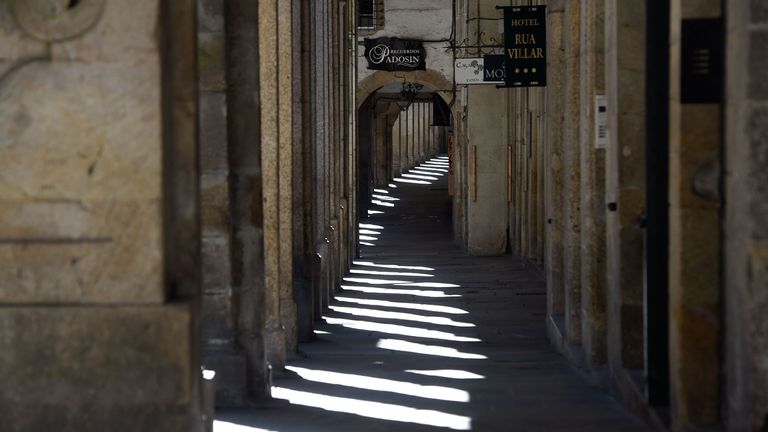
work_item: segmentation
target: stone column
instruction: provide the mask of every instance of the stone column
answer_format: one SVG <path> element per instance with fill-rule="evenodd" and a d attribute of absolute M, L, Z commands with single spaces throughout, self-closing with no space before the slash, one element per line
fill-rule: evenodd
<path fill-rule="evenodd" d="M 506 124 L 505 100 L 503 92 L 492 86 L 473 86 L 469 91 L 469 104 L 467 124 L 467 140 L 470 165 L 468 178 L 470 185 L 468 211 L 468 250 L 471 255 L 498 255 L 504 253 L 507 247 L 506 227 L 507 223 L 506 206 L 506 130 L 499 130 L 499 126 Z"/>
<path fill-rule="evenodd" d="M 669 326 L 671 409 L 673 430 L 684 430 L 691 426 L 713 425 L 719 423 L 720 405 L 720 254 L 720 193 L 719 188 L 721 137 L 721 107 L 719 103 L 691 104 L 681 100 L 681 28 L 683 20 L 703 18 L 718 18 L 722 16 L 721 1 L 699 1 L 677 0 L 672 3 L 670 37 L 670 115 L 669 248 L 669 300 L 670 322 Z"/>
<path fill-rule="evenodd" d="M 597 148 L 597 132 L 595 128 L 595 96 L 604 95 L 605 89 L 604 51 L 605 47 L 604 26 L 604 16 L 605 4 L 604 0 L 589 0 L 581 3 L 581 57 L 580 61 L 581 89 L 580 162 L 581 169 L 580 224 L 581 229 L 580 250 L 581 254 L 582 322 L 582 345 L 584 349 L 585 362 L 588 367 L 598 366 L 606 362 L 605 283 L 605 219 L 606 215 L 605 196 L 605 148 Z"/>
<path fill-rule="evenodd" d="M 195 7 L 194 1 L 164 2 L 148 0 L 128 3 L 84 0 L 77 2 L 4 1 L 0 7 L 0 143 L 0 287 L 0 401 L 3 429 L 31 431 L 66 430 L 91 431 L 199 431 L 200 379 L 198 300 L 200 284 L 196 74 Z"/>
<path fill-rule="evenodd" d="M 563 279 L 563 239 L 562 166 L 562 126 L 564 119 L 563 95 L 564 91 L 564 57 L 558 54 L 564 51 L 564 23 L 565 3 L 561 0 L 549 2 L 547 9 L 547 30 L 548 34 L 547 49 L 548 54 L 547 67 L 548 73 L 546 110 L 547 116 L 545 166 L 548 173 L 544 181 L 546 231 L 545 254 L 547 289 L 547 326 L 550 338 L 556 344 L 561 343 L 564 323 L 563 317 L 565 301 Z"/>
<path fill-rule="evenodd" d="M 277 63 L 278 143 L 279 230 L 279 286 L 280 320 L 284 334 L 286 355 L 293 355 L 298 351 L 297 328 L 297 308 L 293 293 L 293 230 L 292 226 L 293 208 L 293 184 L 292 173 L 293 151 L 293 107 L 296 100 L 293 96 L 293 84 L 294 54 L 293 37 L 294 33 L 300 33 L 300 27 L 294 25 L 293 15 L 297 12 L 292 1 L 277 1 Z"/>
<path fill-rule="evenodd" d="M 563 140 L 562 144 L 563 208 L 563 277 L 565 293 L 565 343 L 566 353 L 578 363 L 583 362 L 582 355 L 576 347 L 581 344 L 581 311 L 580 238 L 581 227 L 580 210 L 581 184 L 580 175 L 580 140 L 579 129 L 582 110 L 580 96 L 581 79 L 580 72 L 580 0 L 566 0 L 563 33 L 565 43 L 565 75 Z"/>
<path fill-rule="evenodd" d="M 726 1 L 727 32 L 726 36 L 727 70 L 725 132 L 725 170 L 724 273 L 725 328 L 724 332 L 726 401 L 724 405 L 730 431 L 764 431 L 768 426 L 768 366 L 765 361 L 768 356 L 768 321 L 764 318 L 768 306 L 768 182 L 768 83 L 765 79 L 765 72 L 768 68 L 768 3 L 758 0 L 748 2 Z"/>
<path fill-rule="evenodd" d="M 278 27 L 277 0 L 265 0 L 259 2 L 258 13 L 258 43 L 260 72 L 259 77 L 260 116 L 261 166 L 263 190 L 262 194 L 264 241 L 265 314 L 266 318 L 265 336 L 267 358 L 273 370 L 281 372 L 285 364 L 285 337 L 280 314 L 281 279 L 280 262 L 281 226 L 280 173 L 280 114 L 284 114 L 286 107 L 280 107 L 278 75 L 287 71 L 279 69 L 278 54 Z"/>
<path fill-rule="evenodd" d="M 294 229 L 294 296 L 297 304 L 298 328 L 298 340 L 302 342 L 309 341 L 313 336 L 313 287 L 312 282 L 315 253 L 315 244 L 313 218 L 314 186 L 315 182 L 312 173 L 314 159 L 312 101 L 311 36 L 313 32 L 309 0 L 294 0 L 294 48 L 294 137 L 293 203 Z"/>
<path fill-rule="evenodd" d="M 199 115 L 202 221 L 202 234 L 201 238 L 203 295 L 202 302 L 202 330 L 203 366 L 216 372 L 216 405 L 221 406 L 238 406 L 245 403 L 246 393 L 244 381 L 245 371 L 245 357 L 236 347 L 236 311 L 235 296 L 232 287 L 231 223 L 228 152 L 226 80 L 226 61 L 224 4 L 223 0 L 198 0 L 198 58 L 200 111 Z"/>
<path fill-rule="evenodd" d="M 392 126 L 392 160 L 391 164 L 392 168 L 391 176 L 395 177 L 399 176 L 401 172 L 402 156 L 402 114 L 398 112 L 397 117 Z"/>
<path fill-rule="evenodd" d="M 227 47 L 227 101 L 229 145 L 228 152 L 229 157 L 232 218 L 232 284 L 238 301 L 237 324 L 237 346 L 245 353 L 246 365 L 246 375 L 245 384 L 248 398 L 252 400 L 262 400 L 268 397 L 270 389 L 270 376 L 267 362 L 264 330 L 266 319 L 265 303 L 266 299 L 264 254 L 264 220 L 260 128 L 260 117 L 261 100 L 252 96 L 259 93 L 260 75 L 258 30 L 259 6 L 252 2 L 226 3 Z"/>
<path fill-rule="evenodd" d="M 633 0 L 607 1 L 605 10 L 606 36 L 605 71 L 609 137 L 606 153 L 606 198 L 608 205 L 606 250 L 607 254 L 607 299 L 608 353 L 611 372 L 620 390 L 630 389 L 634 385 L 624 369 L 634 370 L 638 374 L 643 367 L 643 234 L 641 222 L 645 200 L 645 120 L 645 2 Z M 639 389 L 633 396 L 626 392 L 625 397 L 643 397 Z"/>

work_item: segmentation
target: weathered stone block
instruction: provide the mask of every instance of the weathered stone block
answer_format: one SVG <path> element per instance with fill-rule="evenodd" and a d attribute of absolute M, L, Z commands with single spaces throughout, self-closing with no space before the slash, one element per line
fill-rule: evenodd
<path fill-rule="evenodd" d="M 201 201 L 202 223 L 202 230 L 205 235 L 217 234 L 223 236 L 229 234 L 231 220 L 229 206 L 229 189 L 228 178 L 226 174 L 205 174 L 201 176 Z"/>
<path fill-rule="evenodd" d="M 160 302 L 165 296 L 162 280 L 161 181 L 160 69 L 157 54 L 127 50 L 119 62 L 39 62 L 30 64 L 8 77 L 2 89 L 0 115 L 0 145 L 3 154 L 0 169 L 0 302 L 105 302 L 122 301 Z"/>
<path fill-rule="evenodd" d="M 246 380 L 246 367 L 245 356 L 241 353 L 234 352 L 226 350 L 204 352 L 203 357 L 203 365 L 206 369 L 216 371 L 216 378 L 215 403 L 217 407 L 235 407 L 244 405 L 247 399 Z"/>
<path fill-rule="evenodd" d="M 748 66 L 751 72 L 749 75 L 749 96 L 754 99 L 768 99 L 768 84 L 763 73 L 757 72 L 768 70 L 768 56 L 765 54 L 768 53 L 768 30 L 763 29 L 761 30 L 754 30 L 750 32 L 750 36 L 749 45 L 750 43 Z"/>
<path fill-rule="evenodd" d="M 222 91 L 226 90 L 226 59 L 225 38 L 222 33 L 200 33 L 198 36 L 198 62 L 199 84 L 200 89 L 206 91 Z"/>
<path fill-rule="evenodd" d="M 0 390 L 0 404 L 3 414 L 1 429 L 5 431 L 41 431 L 46 430 L 69 431 L 191 431 L 192 414 L 189 410 L 194 392 L 193 384 L 200 373 L 192 363 L 190 310 L 186 305 L 148 307 L 20 307 L 0 308 L 0 376 L 4 377 Z"/>
<path fill-rule="evenodd" d="M 228 291 L 231 287 L 232 282 L 231 271 L 231 254 L 230 256 L 231 243 L 228 237 L 222 236 L 204 236 L 201 243 L 203 288 L 204 293 L 220 293 Z"/>
<path fill-rule="evenodd" d="M 198 28 L 204 32 L 224 32 L 224 0 L 198 0 Z"/>
<path fill-rule="evenodd" d="M 209 345 L 214 344 L 223 345 L 232 341 L 236 330 L 234 323 L 234 319 L 232 297 L 230 292 L 204 295 L 202 299 L 202 337 L 203 343 Z"/>
<path fill-rule="evenodd" d="M 201 92 L 199 96 L 200 152 L 200 164 L 202 172 L 209 171 L 222 171 L 226 170 L 228 166 L 227 157 L 227 122 L 226 95 L 222 92 Z"/>
<path fill-rule="evenodd" d="M 768 171 L 766 167 L 768 163 L 768 107 L 753 108 L 749 123 L 750 137 L 750 155 L 751 165 L 749 177 L 749 181 L 753 195 L 751 201 L 750 212 L 754 221 L 763 221 L 763 223 L 754 223 L 752 237 L 757 240 L 764 242 L 768 241 L 768 225 L 765 221 L 768 214 Z"/>
<path fill-rule="evenodd" d="M 760 23 L 768 21 L 768 3 L 763 0 L 751 0 L 751 21 L 754 23 Z"/>
<path fill-rule="evenodd" d="M 157 32 L 160 8 L 158 0 L 142 0 L 134 2 L 103 1 L 104 5 L 103 11 L 95 25 L 78 37 L 51 45 L 53 59 L 70 60 L 75 60 L 79 63 L 101 62 L 108 63 L 143 61 L 148 62 L 152 59 L 157 59 L 159 50 Z"/>

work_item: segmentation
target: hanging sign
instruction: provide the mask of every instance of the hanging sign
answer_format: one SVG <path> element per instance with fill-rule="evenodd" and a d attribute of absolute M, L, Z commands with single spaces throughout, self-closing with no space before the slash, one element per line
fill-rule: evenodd
<path fill-rule="evenodd" d="M 392 71 L 405 71 L 426 70 L 426 53 L 422 41 L 383 37 L 374 39 L 364 39 L 365 51 L 364 55 L 368 62 L 368 69 Z"/>
<path fill-rule="evenodd" d="M 503 84 L 505 81 L 506 70 L 505 63 L 505 55 L 486 55 L 484 58 L 484 66 L 483 79 L 486 84 Z"/>
<path fill-rule="evenodd" d="M 504 84 L 504 55 L 487 55 L 481 58 L 459 58 L 455 60 L 455 74 L 456 84 L 464 85 L 485 84 Z"/>
<path fill-rule="evenodd" d="M 483 84 L 483 73 L 484 69 L 483 58 L 457 58 L 455 61 L 455 75 L 456 84 L 464 85 L 475 84 Z"/>
<path fill-rule="evenodd" d="M 546 86 L 546 6 L 509 6 L 500 8 L 504 10 L 504 47 L 506 72 L 505 87 L 531 87 Z"/>

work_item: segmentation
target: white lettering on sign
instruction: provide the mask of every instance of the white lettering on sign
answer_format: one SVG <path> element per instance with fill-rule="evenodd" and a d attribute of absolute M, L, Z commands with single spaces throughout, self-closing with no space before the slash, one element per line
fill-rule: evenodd
<path fill-rule="evenodd" d="M 388 45 L 379 44 L 370 49 L 368 55 L 370 61 L 374 64 L 379 64 L 383 63 L 388 64 L 396 64 L 406 66 L 418 65 L 420 61 L 420 50 L 392 50 Z"/>

